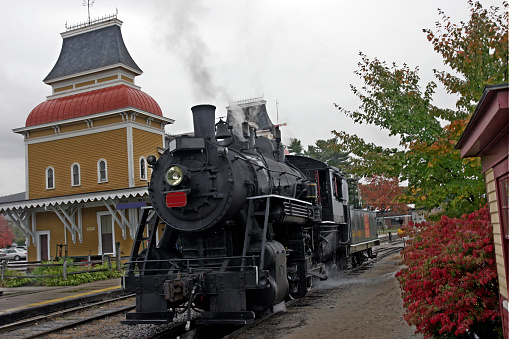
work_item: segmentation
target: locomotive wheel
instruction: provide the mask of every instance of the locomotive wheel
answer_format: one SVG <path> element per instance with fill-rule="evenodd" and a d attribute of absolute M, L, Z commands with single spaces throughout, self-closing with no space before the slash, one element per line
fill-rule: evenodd
<path fill-rule="evenodd" d="M 312 281 L 313 277 L 307 277 L 306 268 L 306 262 L 300 262 L 296 264 L 297 270 L 296 274 L 298 278 L 294 291 L 290 291 L 289 295 L 291 299 L 296 299 L 304 297 L 312 286 Z M 309 289 L 308 288 L 309 285 Z"/>
<path fill-rule="evenodd" d="M 312 276 L 306 278 L 306 289 L 308 292 L 312 289 L 313 285 L 313 283 L 314 277 Z"/>

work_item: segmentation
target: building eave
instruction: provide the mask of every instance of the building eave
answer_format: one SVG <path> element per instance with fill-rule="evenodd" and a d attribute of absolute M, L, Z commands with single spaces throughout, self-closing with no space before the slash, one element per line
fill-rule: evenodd
<path fill-rule="evenodd" d="M 474 142 L 472 139 L 476 129 L 479 129 L 481 121 L 495 95 L 502 90 L 506 90 L 509 89 L 509 82 L 501 84 L 486 86 L 474 112 L 469 121 L 459 140 L 455 146 L 455 149 L 461 149 L 461 157 L 478 156 L 480 151 L 474 151 L 473 148 Z M 498 109 L 507 109 L 507 107 L 501 107 Z M 497 127 L 503 128 L 506 126 L 498 126 Z M 479 135 L 475 137 L 478 139 Z M 486 147 L 484 146 L 480 148 Z"/>
<path fill-rule="evenodd" d="M 84 203 L 111 199 L 115 199 L 148 196 L 147 186 L 142 187 L 138 187 L 116 190 L 93 192 L 80 194 L 37 199 L 33 199 L 10 202 L 0 204 L 0 213 L 4 213 L 10 211 L 40 208 L 45 208 L 51 206 Z"/>
<path fill-rule="evenodd" d="M 102 67 L 93 69 L 77 73 L 64 76 L 42 81 L 46 84 L 51 85 L 51 84 L 71 79 L 83 76 L 90 75 L 95 73 L 102 72 L 117 68 L 122 68 L 127 70 L 137 75 L 141 75 L 143 72 L 135 69 L 122 63 L 118 63 Z"/>
<path fill-rule="evenodd" d="M 131 107 L 126 107 L 124 108 L 118 109 L 110 111 L 97 113 L 76 118 L 69 119 L 52 122 L 36 125 L 31 126 L 12 129 L 13 132 L 22 134 L 22 133 L 34 130 L 49 128 L 51 128 L 54 126 L 62 125 L 71 124 L 87 120 L 100 118 L 111 115 L 119 114 L 125 112 L 133 112 L 144 115 L 155 120 L 164 122 L 167 124 L 173 124 L 175 119 L 168 118 L 144 111 L 137 108 Z"/>

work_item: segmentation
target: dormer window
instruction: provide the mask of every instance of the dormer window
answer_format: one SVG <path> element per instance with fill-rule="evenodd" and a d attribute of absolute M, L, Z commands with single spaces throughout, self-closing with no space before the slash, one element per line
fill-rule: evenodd
<path fill-rule="evenodd" d="M 140 157 L 139 162 L 140 176 L 140 180 L 147 180 L 147 165 L 146 158 L 144 157 Z"/>
<path fill-rule="evenodd" d="M 54 189 L 55 187 L 55 177 L 54 168 L 50 166 L 46 170 L 46 189 Z"/>
<path fill-rule="evenodd" d="M 98 183 L 104 183 L 108 181 L 107 170 L 107 163 L 105 159 L 100 159 L 97 164 L 98 176 Z"/>
<path fill-rule="evenodd" d="M 79 186 L 81 185 L 80 172 L 80 166 L 78 163 L 74 163 L 71 167 L 71 186 Z"/>

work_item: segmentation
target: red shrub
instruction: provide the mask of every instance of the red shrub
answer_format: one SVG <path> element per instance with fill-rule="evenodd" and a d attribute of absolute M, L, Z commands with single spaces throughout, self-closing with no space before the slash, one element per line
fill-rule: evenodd
<path fill-rule="evenodd" d="M 444 217 L 438 222 L 407 226 L 405 230 L 410 238 L 403 252 L 402 264 L 407 266 L 397 273 L 406 310 L 405 319 L 409 325 L 415 325 L 418 333 L 422 333 L 427 337 L 445 335 L 459 336 L 474 332 L 481 338 L 486 334 L 493 335 L 501 332 L 497 275 L 492 231 L 487 206 L 460 219 Z"/>

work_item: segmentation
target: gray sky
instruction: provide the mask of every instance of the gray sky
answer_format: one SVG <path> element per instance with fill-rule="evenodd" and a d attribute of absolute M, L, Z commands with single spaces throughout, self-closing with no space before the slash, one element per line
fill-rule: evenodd
<path fill-rule="evenodd" d="M 316 140 L 332 138 L 331 129 L 343 130 L 389 147 L 396 147 L 399 142 L 374 126 L 355 125 L 334 107 L 333 102 L 351 110 L 356 109 L 359 103 L 350 89 L 350 84 L 363 85 L 355 74 L 361 50 L 371 59 L 376 58 L 400 65 L 406 63 L 412 68 L 419 66 L 423 83 L 433 80 L 433 68 L 447 69 L 422 32 L 422 28 L 434 28 L 435 22 L 440 19 L 437 9 L 441 8 L 455 22 L 469 20 L 467 0 L 429 0 L 423 1 L 401 0 L 366 0 L 362 1 L 326 0 L 303 1 L 235 0 L 194 1 L 190 0 L 96 0 L 91 9 L 91 17 L 95 18 L 114 13 L 118 7 L 118 18 L 123 21 L 122 31 L 124 40 L 132 57 L 144 72 L 135 82 L 159 103 L 165 116 L 176 120 L 175 124 L 166 128 L 168 133 L 188 132 L 192 130 L 191 106 L 209 102 L 217 107 L 216 116 L 225 115 L 228 100 L 240 100 L 264 95 L 271 120 L 276 123 L 276 99 L 279 104 L 279 123 L 288 123 L 282 130 L 284 142 L 291 137 L 300 139 L 305 147 Z M 81 0 L 8 1 L 0 0 L 0 131 L 0 196 L 25 191 L 23 137 L 12 132 L 13 128 L 23 127 L 29 113 L 51 93 L 51 87 L 41 82 L 54 65 L 59 55 L 66 21 L 69 25 L 87 21 L 87 9 Z M 453 108 L 456 99 L 439 90 L 435 96 L 436 104 Z M 482 0 L 483 6 L 501 6 L 503 0 Z"/>

